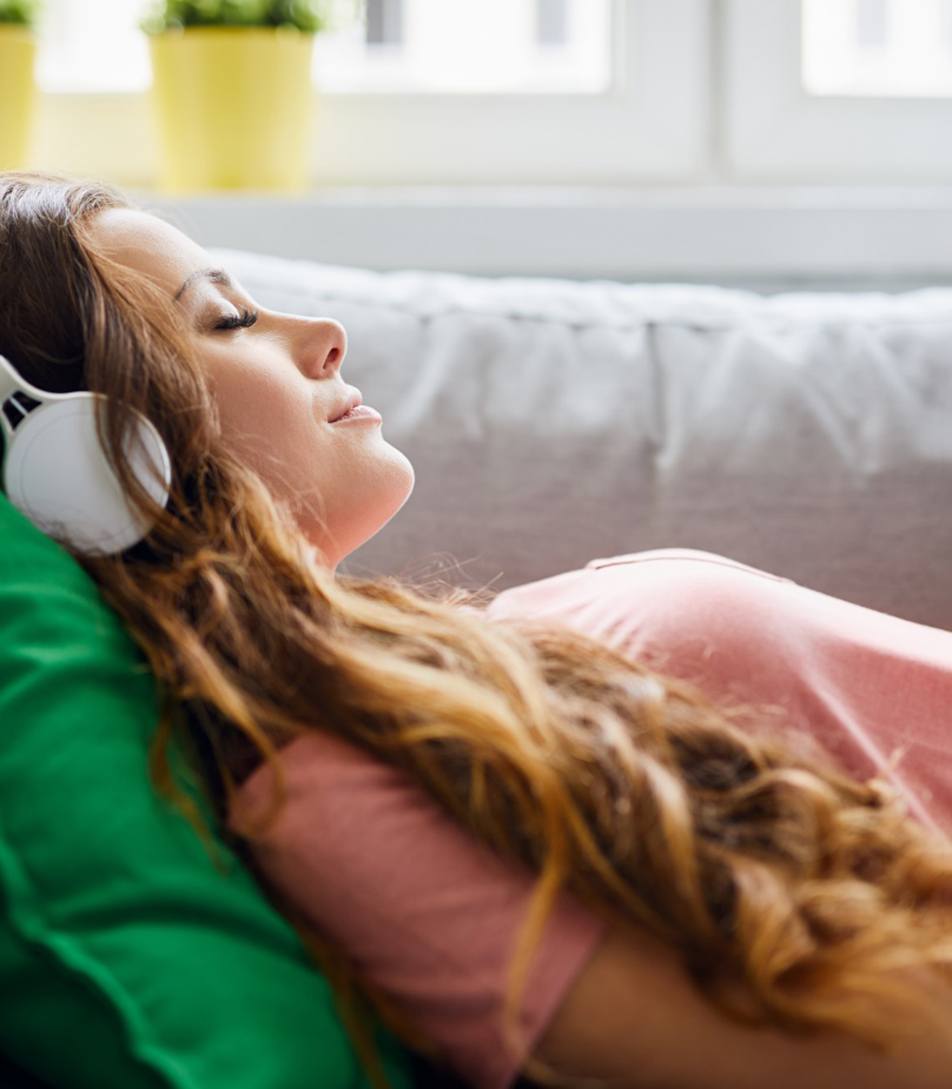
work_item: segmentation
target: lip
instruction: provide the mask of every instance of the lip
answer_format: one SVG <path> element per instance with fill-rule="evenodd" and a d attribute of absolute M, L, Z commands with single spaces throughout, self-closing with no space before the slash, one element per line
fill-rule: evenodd
<path fill-rule="evenodd" d="M 336 425 L 339 424 L 343 425 L 360 422 L 369 422 L 382 423 L 382 416 L 377 410 L 367 405 L 361 404 L 353 408 L 350 413 L 331 422 Z"/>

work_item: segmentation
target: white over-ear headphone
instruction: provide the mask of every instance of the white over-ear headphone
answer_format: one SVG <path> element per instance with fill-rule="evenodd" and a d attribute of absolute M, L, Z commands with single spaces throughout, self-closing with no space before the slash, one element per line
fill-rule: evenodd
<path fill-rule="evenodd" d="M 153 526 L 142 522 L 126 498 L 98 440 L 95 428 L 95 401 L 103 395 L 88 392 L 56 393 L 41 391 L 23 379 L 4 356 L 0 355 L 0 428 L 4 439 L 3 488 L 10 502 L 45 533 L 64 540 L 78 552 L 103 555 L 122 552 L 142 539 Z M 152 423 L 137 410 L 132 410 L 137 418 L 139 442 L 134 444 L 130 462 L 134 473 L 151 496 L 164 507 L 167 503 L 171 481 L 171 463 L 166 445 Z M 157 479 L 150 470 L 149 461 L 159 473 Z"/>

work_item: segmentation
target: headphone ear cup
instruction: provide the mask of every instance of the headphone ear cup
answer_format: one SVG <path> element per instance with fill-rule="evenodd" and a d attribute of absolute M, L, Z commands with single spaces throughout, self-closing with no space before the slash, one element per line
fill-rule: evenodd
<path fill-rule="evenodd" d="M 3 467 L 6 495 L 40 530 L 67 543 L 75 551 L 91 554 L 115 554 L 139 542 L 153 526 L 142 522 L 129 505 L 99 443 L 95 428 L 95 400 L 102 395 L 85 392 L 68 395 L 33 409 L 17 426 Z M 166 506 L 171 483 L 171 463 L 166 446 L 152 423 L 137 411 L 133 410 L 138 432 L 131 446 L 130 465 L 145 489 L 162 506 Z M 159 472 L 155 480 L 150 465 Z"/>

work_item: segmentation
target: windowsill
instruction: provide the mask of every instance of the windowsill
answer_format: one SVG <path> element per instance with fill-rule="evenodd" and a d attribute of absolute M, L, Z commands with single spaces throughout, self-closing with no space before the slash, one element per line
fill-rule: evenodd
<path fill-rule="evenodd" d="M 579 279 L 698 281 L 760 286 L 825 285 L 846 290 L 865 287 L 898 290 L 952 281 L 952 191 L 946 186 L 780 186 L 715 184 L 623 187 L 563 186 L 389 186 L 321 187 L 300 195 L 230 192 L 178 197 L 128 185 L 124 190 L 137 202 L 171 219 L 201 244 L 380 270 L 419 268 L 482 275 L 552 276 Z"/>
<path fill-rule="evenodd" d="M 212 193 L 182 196 L 167 195 L 143 186 L 125 187 L 138 196 L 181 202 L 223 201 L 288 202 L 339 205 L 454 207 L 504 207 L 627 208 L 762 209 L 879 210 L 952 209 L 952 187 L 946 184 L 929 186 L 838 184 L 700 184 L 696 185 L 639 183 L 626 186 L 489 184 L 483 185 L 430 184 L 334 186 L 321 184 L 301 194 L 270 193 L 221 190 Z"/>

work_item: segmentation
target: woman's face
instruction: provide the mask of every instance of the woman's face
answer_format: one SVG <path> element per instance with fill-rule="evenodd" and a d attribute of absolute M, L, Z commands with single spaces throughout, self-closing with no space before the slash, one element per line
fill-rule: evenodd
<path fill-rule="evenodd" d="M 114 208 L 96 214 L 91 233 L 113 259 L 151 277 L 181 308 L 208 376 L 219 409 L 225 440 L 265 481 L 273 495 L 290 502 L 303 532 L 321 551 L 331 569 L 385 525 L 410 497 L 416 477 L 408 457 L 384 440 L 381 423 L 367 418 L 329 424 L 355 390 L 340 377 L 348 340 L 342 325 L 330 319 L 295 316 L 259 306 L 237 283 L 227 284 L 199 273 L 215 265 L 204 250 L 176 228 L 153 215 L 136 210 Z M 258 319 L 251 327 L 215 328 L 241 316 L 257 310 Z"/>

